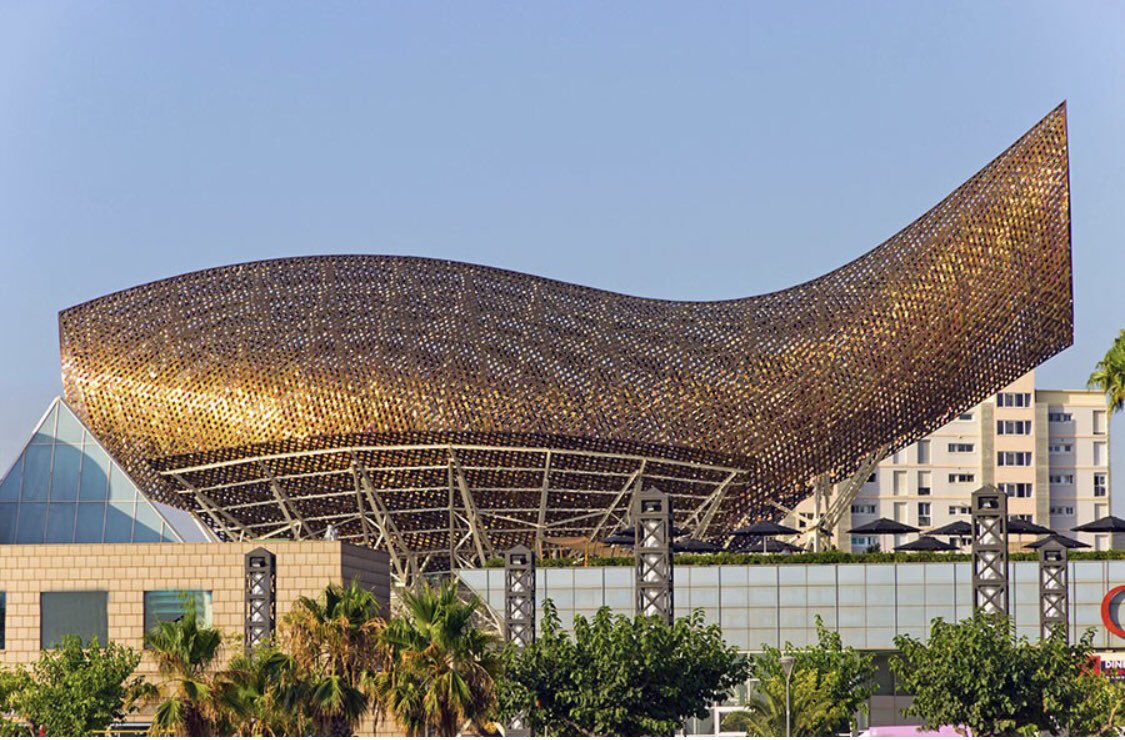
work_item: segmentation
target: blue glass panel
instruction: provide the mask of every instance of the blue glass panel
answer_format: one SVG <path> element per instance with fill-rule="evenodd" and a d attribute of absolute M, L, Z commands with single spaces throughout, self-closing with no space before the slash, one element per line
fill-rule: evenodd
<path fill-rule="evenodd" d="M 17 544 L 41 544 L 44 538 L 47 504 L 33 504 L 25 503 L 20 505 L 17 529 Z"/>
<path fill-rule="evenodd" d="M 0 501 L 19 501 L 20 485 L 22 479 L 23 455 L 21 455 L 15 462 L 6 477 L 0 485 Z"/>
<path fill-rule="evenodd" d="M 30 442 L 31 445 L 44 444 L 53 444 L 54 438 L 55 423 L 57 412 L 57 406 L 54 406 L 48 415 L 33 436 Z"/>
<path fill-rule="evenodd" d="M 161 541 L 160 532 L 162 521 L 150 504 L 143 500 L 138 500 L 136 504 L 133 537 L 133 542 L 157 542 Z"/>
<path fill-rule="evenodd" d="M 56 438 L 62 441 L 78 444 L 81 444 L 83 440 L 83 429 L 80 422 L 77 419 L 67 408 L 60 407 L 60 412 L 58 416 Z"/>
<path fill-rule="evenodd" d="M 24 483 L 22 493 L 22 501 L 47 501 L 50 483 L 50 470 L 53 447 L 41 445 L 33 445 L 28 447 L 25 453 L 24 474 Z"/>
<path fill-rule="evenodd" d="M 78 485 L 82 455 L 81 447 L 60 443 L 55 446 L 55 453 L 52 471 L 52 479 L 50 495 L 52 501 L 76 501 L 78 497 Z"/>
<path fill-rule="evenodd" d="M 109 482 L 109 496 L 110 500 L 123 501 L 133 501 L 136 497 L 136 490 L 122 469 L 115 463 L 111 462 L 111 466 Z"/>
<path fill-rule="evenodd" d="M 48 510 L 46 537 L 46 543 L 68 543 L 73 542 L 74 536 L 76 505 L 72 503 L 62 504 L 52 503 Z"/>
<path fill-rule="evenodd" d="M 133 508 L 133 502 L 110 502 L 106 512 L 105 530 L 104 541 L 111 543 L 132 542 Z"/>
<path fill-rule="evenodd" d="M 81 481 L 79 496 L 81 500 L 92 501 L 103 501 L 107 499 L 109 459 L 108 454 L 97 445 L 87 444 L 84 449 L 84 456 L 82 464 Z"/>
<path fill-rule="evenodd" d="M 84 543 L 98 543 L 102 542 L 106 505 L 102 503 L 79 503 L 75 536 L 75 542 Z"/>
<path fill-rule="evenodd" d="M 18 505 L 11 503 L 0 503 L 0 544 L 11 544 L 15 542 L 16 538 L 16 526 Z"/>

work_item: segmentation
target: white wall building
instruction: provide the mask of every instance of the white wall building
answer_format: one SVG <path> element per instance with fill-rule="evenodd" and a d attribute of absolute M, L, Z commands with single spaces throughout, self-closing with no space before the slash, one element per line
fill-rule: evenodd
<path fill-rule="evenodd" d="M 848 528 L 883 516 L 927 530 L 956 520 L 968 520 L 972 492 L 984 484 L 993 484 L 1009 493 L 1009 512 L 1107 550 L 1111 545 L 1109 535 L 1076 535 L 1069 528 L 1110 514 L 1109 422 L 1102 393 L 1084 390 L 1036 390 L 1033 371 L 924 439 L 883 460 L 861 490 L 836 530 L 840 549 L 860 550 L 879 543 L 885 550 L 914 536 L 876 538 L 854 537 L 845 533 Z M 797 509 L 807 521 L 813 506 L 808 500 Z"/>

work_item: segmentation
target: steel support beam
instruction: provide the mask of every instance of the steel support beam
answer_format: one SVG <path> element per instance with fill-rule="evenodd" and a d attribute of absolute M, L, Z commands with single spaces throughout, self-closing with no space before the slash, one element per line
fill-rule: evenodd
<path fill-rule="evenodd" d="M 259 647 L 270 643 L 276 624 L 276 559 L 273 553 L 264 548 L 257 548 L 246 554 L 244 565 L 244 647 L 247 653 Z"/>

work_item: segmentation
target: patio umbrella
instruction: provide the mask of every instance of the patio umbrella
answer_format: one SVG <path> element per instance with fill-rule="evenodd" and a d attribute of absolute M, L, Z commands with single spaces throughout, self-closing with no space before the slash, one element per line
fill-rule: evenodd
<path fill-rule="evenodd" d="M 893 535 L 915 533 L 921 532 L 918 528 L 886 518 L 880 518 L 875 520 L 848 530 L 848 534 L 879 535 Z"/>
<path fill-rule="evenodd" d="M 793 544 L 788 543 L 767 537 L 768 538 L 752 539 L 744 544 L 736 547 L 732 547 L 727 550 L 730 552 L 741 553 L 760 553 L 773 554 L 803 552 L 803 548 Z"/>
<path fill-rule="evenodd" d="M 1096 520 L 1073 527 L 1071 531 L 1080 532 L 1103 533 L 1118 533 L 1125 532 L 1125 520 L 1114 516 L 1107 516 Z"/>
<path fill-rule="evenodd" d="M 775 522 L 761 522 L 744 527 L 734 530 L 731 534 L 735 536 L 753 536 L 757 537 L 764 536 L 769 537 L 781 535 L 797 535 L 802 533 L 798 530 Z"/>
<path fill-rule="evenodd" d="M 1090 545 L 1064 535 L 1058 534 L 1052 534 L 1026 546 L 1031 549 L 1037 549 L 1045 545 L 1051 541 L 1055 541 L 1067 549 L 1086 548 L 1090 547 Z"/>
<path fill-rule="evenodd" d="M 602 540 L 602 543 L 615 546 L 631 548 L 635 543 L 634 537 L 625 535 L 619 532 L 618 532 Z"/>
<path fill-rule="evenodd" d="M 692 539 L 685 539 L 673 543 L 673 552 L 696 553 L 711 553 L 720 551 L 721 548 L 717 545 L 704 541 Z"/>
<path fill-rule="evenodd" d="M 956 546 L 942 541 L 932 536 L 922 536 L 914 541 L 900 545 L 894 548 L 897 551 L 932 552 L 957 550 Z"/>
<path fill-rule="evenodd" d="M 972 534 L 972 527 L 970 523 L 961 519 L 931 530 L 927 533 L 931 536 L 968 536 Z"/>
<path fill-rule="evenodd" d="M 612 536 L 629 537 L 631 542 L 635 535 L 635 528 L 630 526 L 623 527 L 615 531 Z M 689 533 L 689 531 L 683 528 L 673 525 L 670 531 L 672 537 L 680 537 Z"/>
<path fill-rule="evenodd" d="M 1008 522 L 1008 533 L 1018 535 L 1031 534 L 1044 536 L 1054 534 L 1054 531 L 1050 529 L 1026 520 L 1013 517 L 1009 517 Z"/>

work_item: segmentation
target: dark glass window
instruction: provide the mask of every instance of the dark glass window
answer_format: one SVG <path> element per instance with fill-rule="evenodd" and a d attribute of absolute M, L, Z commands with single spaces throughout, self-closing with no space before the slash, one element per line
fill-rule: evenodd
<path fill-rule="evenodd" d="M 54 648 L 64 635 L 73 634 L 78 635 L 85 643 L 96 637 L 103 647 L 108 641 L 108 619 L 107 615 L 108 593 L 104 591 L 74 591 L 70 592 L 43 592 L 40 596 L 40 615 L 41 649 Z"/>

